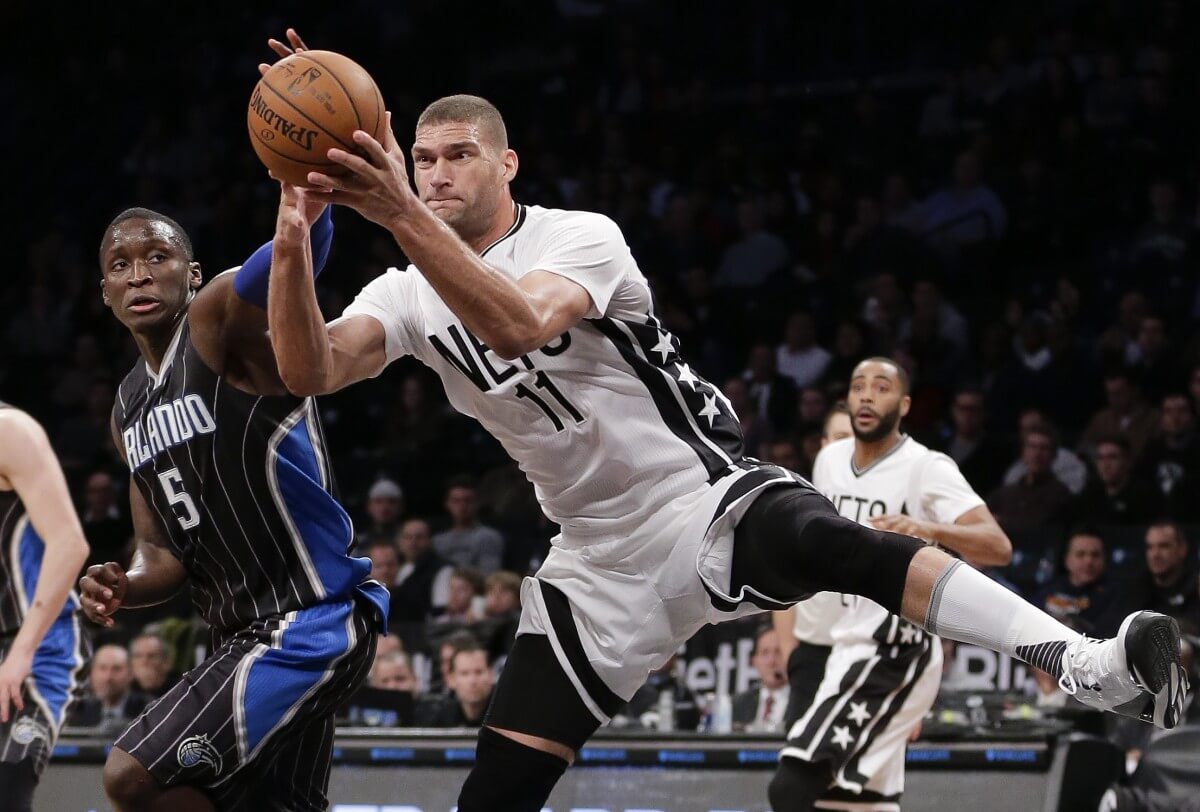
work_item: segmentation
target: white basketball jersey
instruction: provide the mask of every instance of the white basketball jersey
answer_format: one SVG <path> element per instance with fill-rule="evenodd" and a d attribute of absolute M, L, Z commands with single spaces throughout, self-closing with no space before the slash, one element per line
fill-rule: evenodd
<path fill-rule="evenodd" d="M 917 519 L 951 524 L 968 511 L 985 503 L 966 481 L 953 460 L 944 454 L 935 452 L 908 436 L 904 436 L 890 451 L 861 470 L 855 467 L 853 459 L 855 439 L 851 437 L 830 443 L 819 452 L 814 465 L 813 485 L 829 498 L 842 516 L 867 525 L 869 518 L 889 514 L 905 514 Z M 904 645 L 918 642 L 925 633 L 866 598 L 845 594 L 840 601 L 844 607 L 828 631 L 835 644 L 875 643 L 883 645 Z"/>
<path fill-rule="evenodd" d="M 519 205 L 513 227 L 480 255 L 492 267 L 515 280 L 535 270 L 560 274 L 587 290 L 594 306 L 581 323 L 541 348 L 513 361 L 504 361 L 467 330 L 416 268 L 390 269 L 366 286 L 343 315 L 371 315 L 385 327 L 387 362 L 411 354 L 438 373 L 453 407 L 475 418 L 502 443 L 533 484 L 544 512 L 570 537 L 612 536 L 632 529 L 670 500 L 698 488 L 742 457 L 742 438 L 737 419 L 724 395 L 690 369 L 679 355 L 678 340 L 655 318 L 650 290 L 615 222 L 599 214 Z"/>

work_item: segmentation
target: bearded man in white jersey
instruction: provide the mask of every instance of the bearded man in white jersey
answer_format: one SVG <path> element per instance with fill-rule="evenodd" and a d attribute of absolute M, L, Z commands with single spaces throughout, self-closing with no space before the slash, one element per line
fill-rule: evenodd
<path fill-rule="evenodd" d="M 777 780 L 791 791 L 771 791 L 774 812 L 806 812 L 817 809 L 899 812 L 904 778 L 905 746 L 911 732 L 933 705 L 940 681 L 942 654 L 938 639 L 865 597 L 825 593 L 798 605 L 834 598 L 828 631 L 833 647 L 815 697 L 789 731 L 787 745 L 782 751 Z M 899 430 L 911 404 L 907 372 L 889 358 L 870 358 L 858 364 L 851 376 L 848 403 L 854 436 L 825 445 L 815 462 L 812 484 L 832 502 L 841 515 L 867 525 L 910 535 L 951 550 L 975 566 L 1000 566 L 1011 558 L 1011 542 L 950 457 L 930 450 Z"/>
<path fill-rule="evenodd" d="M 476 762 L 458 797 L 459 812 L 538 811 L 579 748 L 671 653 L 705 624 L 787 606 L 818 590 L 860 594 L 938 633 L 1023 656 L 1070 678 L 1084 700 L 1174 725 L 1183 689 L 1177 630 L 1170 619 L 1146 614 L 1133 617 L 1115 642 L 1087 641 L 938 548 L 843 518 L 810 484 L 790 472 L 743 457 L 740 427 L 725 397 L 684 362 L 676 340 L 657 318 L 647 283 L 615 223 L 596 213 L 544 209 L 515 203 L 509 190 L 519 166 L 498 110 L 478 96 L 452 96 L 434 101 L 419 117 L 412 149 L 413 181 L 389 123 L 382 144 L 362 131 L 354 132 L 355 152 L 331 148 L 327 156 L 344 170 L 335 176 L 310 172 L 308 190 L 282 186 L 268 301 L 271 340 L 283 380 L 297 394 L 329 393 L 379 373 L 389 362 L 409 353 L 439 373 L 454 408 L 477 418 L 505 447 L 532 482 L 545 514 L 563 528 L 537 575 L 523 582 L 521 627 L 478 738 Z M 408 270 L 391 269 L 367 286 L 337 321 L 324 323 L 312 284 L 306 200 L 346 205 L 388 230 L 412 263 Z"/>

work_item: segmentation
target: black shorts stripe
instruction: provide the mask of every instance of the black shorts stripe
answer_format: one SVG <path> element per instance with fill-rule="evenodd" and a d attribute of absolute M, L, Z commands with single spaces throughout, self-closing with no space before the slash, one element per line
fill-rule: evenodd
<path fill-rule="evenodd" d="M 863 660 L 854 663 L 846 672 L 840 684 L 838 693 L 828 697 L 812 716 L 803 731 L 798 736 L 789 736 L 787 742 L 789 747 L 808 749 L 818 732 L 832 712 L 834 707 L 841 701 L 858 679 L 867 665 L 868 661 Z"/>
<path fill-rule="evenodd" d="M 876 739 L 884 732 L 901 709 L 931 661 L 934 641 L 926 636 L 922 652 L 912 676 L 892 698 L 890 706 L 858 747 L 854 755 L 842 768 L 842 774 L 848 781 L 861 785 L 866 783 L 870 778 L 858 770 L 863 756 L 869 752 Z"/>
<path fill-rule="evenodd" d="M 702 423 L 693 424 L 691 416 L 685 410 L 684 405 L 688 404 L 689 396 L 702 399 L 704 395 L 689 392 L 685 387 L 677 387 L 665 377 L 662 368 L 647 360 L 652 354 L 640 355 L 631 339 L 614 320 L 605 318 L 586 321 L 611 341 L 647 389 L 655 406 L 668 429 L 694 451 L 710 477 L 716 476 L 741 457 L 742 443 L 740 429 L 734 421 L 722 413 L 722 418 L 714 419 L 714 430 L 700 429 L 720 449 L 730 448 L 724 454 L 705 443 L 698 430 Z M 628 322 L 622 322 L 625 328 L 637 336 L 637 329 L 654 329 Z M 703 404 L 697 402 L 696 412 L 703 408 Z"/>
<path fill-rule="evenodd" d="M 555 586 L 539 579 L 539 584 L 551 625 L 558 641 L 580 683 L 599 708 L 609 717 L 614 716 L 626 703 L 606 685 L 592 667 L 584 651 L 579 634 L 572 615 L 570 604 L 565 594 Z"/>

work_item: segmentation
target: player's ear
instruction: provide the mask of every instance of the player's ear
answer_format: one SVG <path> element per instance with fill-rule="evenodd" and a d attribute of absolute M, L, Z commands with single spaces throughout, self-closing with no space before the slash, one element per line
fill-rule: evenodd
<path fill-rule="evenodd" d="M 189 264 L 189 289 L 194 291 L 200 287 L 202 282 L 202 273 L 200 263 L 192 260 Z"/>
<path fill-rule="evenodd" d="M 503 169 L 502 178 L 505 183 L 511 183 L 516 177 L 519 165 L 517 153 L 511 149 L 506 149 L 502 155 L 502 163 Z"/>
<path fill-rule="evenodd" d="M 102 300 L 105 306 L 112 306 L 104 277 L 100 277 L 100 287 L 102 295 Z"/>
<path fill-rule="evenodd" d="M 900 415 L 902 418 L 907 416 L 910 410 L 912 401 L 911 396 L 905 394 L 900 401 Z"/>

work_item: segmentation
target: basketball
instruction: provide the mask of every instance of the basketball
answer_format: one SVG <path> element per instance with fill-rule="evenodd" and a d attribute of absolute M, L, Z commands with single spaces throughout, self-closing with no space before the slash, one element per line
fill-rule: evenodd
<path fill-rule="evenodd" d="M 248 105 L 247 122 L 253 148 L 260 159 L 276 177 L 296 185 L 308 185 L 307 174 L 314 171 L 330 174 L 342 173 L 343 167 L 328 160 L 327 151 L 335 146 L 350 152 L 358 151 L 351 134 L 359 128 L 382 142 L 385 123 L 383 99 L 373 79 L 360 65 L 338 53 L 320 50 L 305 50 L 290 55 L 274 64 L 255 86 Z"/>

